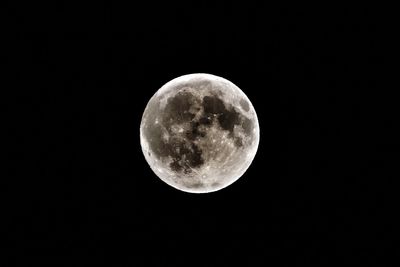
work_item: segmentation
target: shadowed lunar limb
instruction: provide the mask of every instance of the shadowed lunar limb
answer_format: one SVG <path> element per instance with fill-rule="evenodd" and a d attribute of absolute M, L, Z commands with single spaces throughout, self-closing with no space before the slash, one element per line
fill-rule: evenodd
<path fill-rule="evenodd" d="M 254 109 L 249 100 L 239 88 L 223 78 L 207 74 L 192 74 L 179 77 L 164 85 L 150 100 L 143 115 L 140 130 L 141 144 L 144 155 L 152 170 L 166 183 L 178 189 L 189 192 L 202 193 L 216 191 L 225 187 L 237 180 L 248 168 L 256 153 L 259 141 L 259 133 L 258 120 Z"/>

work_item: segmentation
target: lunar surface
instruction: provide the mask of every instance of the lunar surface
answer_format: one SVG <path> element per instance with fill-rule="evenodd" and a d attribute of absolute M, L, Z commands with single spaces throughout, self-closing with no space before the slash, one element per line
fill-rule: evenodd
<path fill-rule="evenodd" d="M 186 192 L 197 193 L 204 193 L 216 191 L 226 187 L 234 182 L 242 176 L 248 168 L 255 156 L 259 142 L 259 127 L 256 113 L 249 99 L 238 87 L 231 82 L 223 78 L 208 74 L 189 74 L 174 79 L 162 86 L 149 101 L 145 109 L 140 126 L 140 142 L 146 160 L 154 172 L 162 181 L 175 188 Z"/>

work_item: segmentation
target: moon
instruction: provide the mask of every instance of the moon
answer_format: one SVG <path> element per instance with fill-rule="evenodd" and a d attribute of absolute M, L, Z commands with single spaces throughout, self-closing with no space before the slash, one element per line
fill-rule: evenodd
<path fill-rule="evenodd" d="M 140 142 L 145 159 L 154 173 L 167 184 L 179 190 L 192 193 L 205 193 L 217 191 L 228 186 L 240 178 L 250 166 L 257 152 L 260 133 L 257 115 L 251 102 L 241 89 L 228 80 L 218 76 L 202 73 L 195 73 L 178 77 L 164 84 L 150 99 L 143 113 L 140 128 Z"/>

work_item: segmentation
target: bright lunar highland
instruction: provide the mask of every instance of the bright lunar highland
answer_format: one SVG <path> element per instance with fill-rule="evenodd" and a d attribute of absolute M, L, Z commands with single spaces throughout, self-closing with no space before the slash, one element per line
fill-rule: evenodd
<path fill-rule="evenodd" d="M 161 87 L 150 100 L 145 108 L 140 127 L 140 142 L 146 160 L 155 174 L 163 181 L 174 188 L 187 192 L 196 193 L 204 193 L 216 191 L 226 187 L 234 182 L 242 176 L 248 168 L 255 156 L 258 147 L 260 134 L 257 116 L 254 108 L 247 96 L 233 83 L 223 78 L 214 75 L 198 73 L 181 76 L 170 81 Z"/>

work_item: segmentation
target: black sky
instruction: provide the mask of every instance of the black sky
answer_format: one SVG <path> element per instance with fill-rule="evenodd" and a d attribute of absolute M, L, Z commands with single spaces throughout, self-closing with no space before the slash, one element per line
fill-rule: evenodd
<path fill-rule="evenodd" d="M 390 222 L 389 206 L 394 197 L 390 190 L 395 176 L 389 167 L 397 161 L 389 156 L 398 144 L 391 141 L 396 123 L 387 114 L 393 114 L 393 107 L 381 93 L 386 85 L 380 73 L 387 61 L 383 53 L 385 35 L 378 10 L 369 7 L 309 8 L 240 5 L 232 3 L 194 4 L 174 7 L 154 2 L 146 5 L 105 3 L 96 2 L 92 5 L 76 5 L 57 1 L 48 6 L 10 4 L 4 9 L 5 41 L 7 48 L 2 56 L 6 69 L 3 73 L 8 86 L 2 99 L 5 118 L 5 131 L 12 149 L 8 150 L 3 201 L 6 207 L 6 229 L 10 251 L 8 259 L 15 263 L 59 263 L 68 266 L 78 261 L 85 265 L 130 266 L 164 266 L 168 263 L 196 262 L 208 267 L 210 261 L 222 265 L 232 259 L 242 266 L 265 266 L 276 260 L 301 264 L 351 263 L 381 261 L 394 249 L 391 244 L 393 227 Z M 260 146 L 254 162 L 244 176 L 231 186 L 216 193 L 199 195 L 180 192 L 166 185 L 153 174 L 142 155 L 139 140 L 139 123 L 147 101 L 166 82 L 180 75 L 199 72 L 211 73 L 232 81 L 246 93 L 256 109 L 261 129 Z"/>

